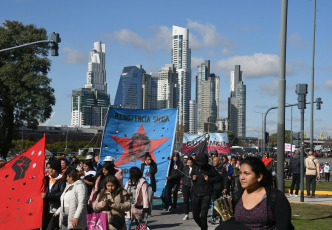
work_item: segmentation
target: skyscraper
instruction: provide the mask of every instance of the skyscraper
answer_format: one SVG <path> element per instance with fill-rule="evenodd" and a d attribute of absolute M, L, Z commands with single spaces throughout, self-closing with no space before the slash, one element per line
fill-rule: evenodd
<path fill-rule="evenodd" d="M 233 132 L 236 136 L 241 137 L 246 137 L 246 86 L 243 82 L 243 73 L 240 69 L 240 65 L 235 65 L 235 71 L 231 71 L 230 92 L 230 96 L 228 100 L 228 116 L 229 130 Z"/>
<path fill-rule="evenodd" d="M 157 107 L 158 109 L 169 108 L 177 108 L 178 98 L 177 100 L 178 93 L 177 84 L 178 76 L 174 64 L 166 64 L 164 68 L 158 73 L 158 88 L 157 103 Z"/>
<path fill-rule="evenodd" d="M 106 74 L 105 65 L 105 45 L 100 42 L 95 42 L 93 50 L 90 52 L 90 56 L 88 65 L 88 69 L 86 81 L 85 88 L 81 88 L 72 91 L 72 104 L 71 125 L 80 127 L 85 126 L 103 126 L 105 121 L 105 117 L 110 103 L 110 96 L 107 92 Z"/>
<path fill-rule="evenodd" d="M 192 134 L 197 134 L 197 105 L 195 101 L 196 100 L 190 100 L 189 105 L 189 109 L 190 113 L 189 118 L 189 133 Z"/>
<path fill-rule="evenodd" d="M 94 49 L 90 51 L 90 54 L 88 66 L 87 79 L 85 86 L 85 88 L 93 88 L 104 92 L 107 93 L 106 73 L 105 64 L 105 52 L 106 50 L 105 45 L 100 42 L 95 42 L 94 45 Z"/>
<path fill-rule="evenodd" d="M 217 130 L 216 121 L 218 117 L 219 97 L 219 84 L 220 78 L 214 74 L 210 72 L 210 62 L 211 61 L 207 60 L 198 66 L 198 74 L 196 77 L 196 91 L 197 113 L 197 132 L 199 133 L 208 132 L 212 132 Z"/>
<path fill-rule="evenodd" d="M 132 66 L 124 67 L 119 82 L 115 98 L 114 104 L 139 109 L 150 109 L 151 91 L 151 84 L 154 82 L 151 82 L 151 75 L 147 74 L 145 70 L 142 67 L 142 65 L 138 65 L 136 66 Z"/>
<path fill-rule="evenodd" d="M 172 44 L 172 63 L 176 67 L 178 75 L 178 123 L 182 131 L 188 131 L 189 125 L 189 102 L 191 98 L 191 50 L 189 47 L 189 29 L 177 26 L 173 26 L 172 31 L 172 37 L 173 35 Z"/>

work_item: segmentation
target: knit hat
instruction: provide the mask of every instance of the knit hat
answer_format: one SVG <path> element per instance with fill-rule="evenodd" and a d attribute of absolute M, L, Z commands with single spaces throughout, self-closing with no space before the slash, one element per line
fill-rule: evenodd
<path fill-rule="evenodd" d="M 195 162 L 200 165 L 208 164 L 208 155 L 203 153 L 199 154 L 196 156 Z"/>

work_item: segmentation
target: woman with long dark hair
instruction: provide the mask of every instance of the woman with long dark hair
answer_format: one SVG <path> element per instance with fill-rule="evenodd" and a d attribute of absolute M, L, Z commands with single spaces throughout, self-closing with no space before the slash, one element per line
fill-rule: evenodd
<path fill-rule="evenodd" d="M 121 173 L 118 173 L 113 164 L 104 164 L 100 175 L 99 176 L 97 172 L 96 178 L 97 178 L 95 182 L 94 188 L 92 189 L 88 203 L 88 205 L 93 205 L 91 204 L 95 201 L 97 196 L 103 188 L 104 184 L 104 181 L 107 176 L 113 175 L 118 179 L 121 186 L 122 186 L 122 177 Z"/>
<path fill-rule="evenodd" d="M 234 228 L 236 227 L 221 224 L 220 229 L 228 228 L 235 229 L 244 229 L 245 227 L 248 229 L 280 229 L 285 230 L 294 229 L 294 228 L 291 222 L 291 208 L 289 203 L 283 192 L 271 188 L 272 184 L 272 175 L 266 168 L 263 162 L 259 159 L 255 157 L 248 157 L 241 162 L 240 171 L 240 182 L 242 187 L 241 191 L 236 192 L 233 196 L 234 205 L 235 209 L 234 214 L 235 221 L 242 224 L 244 228 Z M 223 223 L 228 224 L 227 221 Z"/>
<path fill-rule="evenodd" d="M 126 230 L 126 225 L 124 221 L 125 212 L 130 210 L 130 202 L 128 198 L 128 194 L 126 190 L 123 189 L 118 179 L 113 175 L 106 177 L 104 181 L 103 187 L 98 195 L 96 200 L 93 205 L 93 208 L 98 212 L 103 212 L 107 213 L 109 222 L 108 223 L 108 230 Z M 111 220 L 112 215 L 117 215 L 121 218 L 123 218 L 123 224 L 120 228 L 116 228 L 116 227 L 112 225 Z"/>
<path fill-rule="evenodd" d="M 129 171 L 129 179 L 126 184 L 125 188 L 128 192 L 130 196 L 131 210 L 128 212 L 126 212 L 126 220 L 127 230 L 130 230 L 132 222 L 133 221 L 135 220 L 137 226 L 144 218 L 144 214 L 145 216 L 148 212 L 149 208 L 148 187 L 148 184 L 146 180 L 142 177 L 142 173 L 140 169 L 137 167 L 132 167 Z"/>

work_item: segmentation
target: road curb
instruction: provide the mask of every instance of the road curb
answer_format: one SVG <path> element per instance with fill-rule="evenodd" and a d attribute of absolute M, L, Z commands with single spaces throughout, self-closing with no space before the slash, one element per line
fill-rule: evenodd
<path fill-rule="evenodd" d="M 332 191 L 315 191 L 315 195 L 327 195 L 332 196 Z M 285 188 L 284 193 L 288 193 L 286 194 L 290 193 L 290 189 L 286 189 Z"/>

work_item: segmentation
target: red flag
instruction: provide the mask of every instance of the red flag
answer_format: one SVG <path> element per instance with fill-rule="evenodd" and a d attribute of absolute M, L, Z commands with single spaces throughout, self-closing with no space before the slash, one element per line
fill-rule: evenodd
<path fill-rule="evenodd" d="M 42 227 L 43 203 L 43 199 L 41 198 L 41 194 L 44 190 L 45 158 L 45 135 L 42 139 L 29 149 L 5 164 L 0 166 L 0 229 L 34 229 Z"/>

